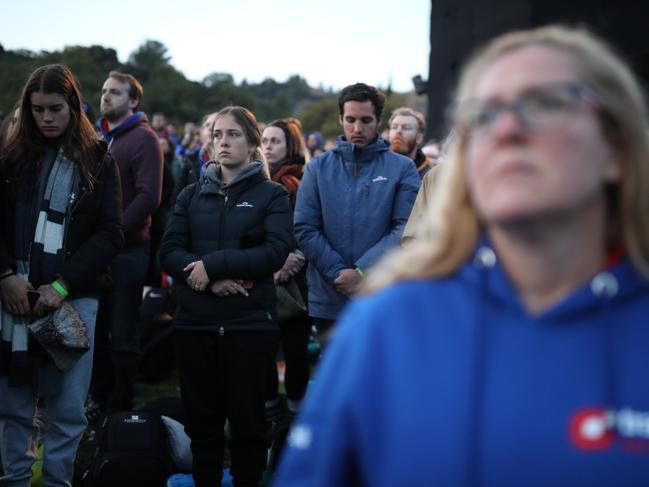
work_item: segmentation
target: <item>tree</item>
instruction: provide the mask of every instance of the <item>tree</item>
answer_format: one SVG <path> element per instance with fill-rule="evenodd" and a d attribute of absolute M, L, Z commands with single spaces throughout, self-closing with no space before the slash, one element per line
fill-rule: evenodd
<path fill-rule="evenodd" d="M 128 63 L 137 74 L 138 79 L 143 82 L 148 80 L 155 69 L 168 64 L 171 57 L 167 54 L 168 50 L 161 42 L 154 40 L 146 40 L 140 47 L 133 52 L 129 58 Z"/>

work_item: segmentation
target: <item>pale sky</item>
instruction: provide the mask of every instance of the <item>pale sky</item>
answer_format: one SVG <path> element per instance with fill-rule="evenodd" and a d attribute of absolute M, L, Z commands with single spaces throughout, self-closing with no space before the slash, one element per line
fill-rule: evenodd
<path fill-rule="evenodd" d="M 170 63 L 190 79 L 199 81 L 212 72 L 232 73 L 236 82 L 246 79 L 251 83 L 270 77 L 281 83 L 293 74 L 300 74 L 312 86 L 338 89 L 358 81 L 386 87 L 391 80 L 394 91 L 412 90 L 411 78 L 419 73 L 425 80 L 428 75 L 430 0 L 248 0 L 116 0 L 97 2 L 90 0 L 3 0 L 2 5 L 2 27 L 0 31 L 0 42 L 6 50 L 22 49 L 55 51 L 70 45 L 88 46 L 97 44 L 115 49 L 121 63 L 147 39 L 160 41 L 169 49 Z"/>

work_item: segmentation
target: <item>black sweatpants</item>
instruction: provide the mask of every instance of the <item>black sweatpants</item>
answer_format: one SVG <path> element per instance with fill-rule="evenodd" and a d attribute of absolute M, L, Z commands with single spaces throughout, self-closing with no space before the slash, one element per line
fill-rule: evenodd
<path fill-rule="evenodd" d="M 221 485 L 224 437 L 223 430 L 226 418 L 230 421 L 231 439 L 229 443 L 232 463 L 231 470 L 235 486 L 258 486 L 265 468 L 267 449 L 264 415 L 264 403 L 269 394 L 268 376 L 270 368 L 274 368 L 279 338 L 277 332 L 227 332 L 222 336 L 216 333 L 204 332 L 177 331 L 174 336 L 187 434 L 191 439 L 194 481 L 197 487 L 212 487 Z"/>

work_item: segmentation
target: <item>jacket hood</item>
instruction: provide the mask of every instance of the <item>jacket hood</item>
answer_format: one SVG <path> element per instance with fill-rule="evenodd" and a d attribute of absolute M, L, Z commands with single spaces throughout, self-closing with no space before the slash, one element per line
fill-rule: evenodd
<path fill-rule="evenodd" d="M 264 164 L 260 161 L 253 161 L 244 168 L 241 171 L 230 183 L 223 183 L 221 179 L 221 169 L 219 164 L 213 161 L 211 161 L 206 164 L 200 192 L 203 194 L 222 194 L 226 189 L 240 185 L 243 182 L 250 182 L 268 178 L 264 170 Z"/>
<path fill-rule="evenodd" d="M 473 288 L 476 322 L 475 331 L 475 365 L 472 369 L 472 404 L 482 403 L 482 395 L 487 379 L 484 370 L 487 352 L 495 334 L 493 322 L 510 314 L 525 326 L 555 327 L 558 326 L 572 327 L 589 326 L 599 330 L 600 344 L 606 358 L 603 375 L 603 400 L 605 405 L 613 410 L 619 410 L 620 379 L 616 370 L 619 352 L 615 344 L 616 307 L 632 300 L 647 290 L 647 280 L 635 269 L 626 257 L 611 265 L 603 265 L 601 270 L 590 281 L 579 287 L 566 297 L 534 317 L 526 310 L 508 277 L 498 262 L 497 256 L 484 236 L 479 242 L 471 260 L 460 269 L 458 276 Z M 467 441 L 467 471 L 471 472 L 470 485 L 477 484 L 482 453 L 475 433 L 483 430 L 482 423 L 484 418 L 478 408 L 473 408 L 470 413 Z"/>
<path fill-rule="evenodd" d="M 389 144 L 377 134 L 375 141 L 364 148 L 360 148 L 354 144 L 346 140 L 345 136 L 338 136 L 335 147 L 331 150 L 340 154 L 346 162 L 351 161 L 368 162 L 374 160 L 379 153 L 389 151 Z"/>
<path fill-rule="evenodd" d="M 623 258 L 613 266 L 604 266 L 590 281 L 577 289 L 571 294 L 536 317 L 538 318 L 557 319 L 565 319 L 569 320 L 586 312 L 590 309 L 602 307 L 609 301 L 630 299 L 638 293 L 643 292 L 647 285 L 647 281 L 633 266 L 627 258 Z M 483 237 L 479 242 L 472 256 L 471 260 L 460 269 L 460 277 L 478 289 L 485 297 L 503 307 L 524 315 L 528 314 L 511 281 L 498 261 L 497 255 L 487 239 Z"/>
<path fill-rule="evenodd" d="M 110 131 L 108 121 L 103 117 L 96 123 L 104 140 L 109 143 L 115 138 L 137 126 L 148 124 L 148 118 L 144 112 L 136 112 Z"/>

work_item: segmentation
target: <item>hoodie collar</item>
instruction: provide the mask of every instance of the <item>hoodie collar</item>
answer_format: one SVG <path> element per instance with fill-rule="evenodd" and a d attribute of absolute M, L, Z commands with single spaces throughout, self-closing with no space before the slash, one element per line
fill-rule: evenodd
<path fill-rule="evenodd" d="M 136 125 L 149 122 L 144 112 L 137 112 L 130 116 L 117 126 L 110 130 L 108 122 L 103 116 L 97 123 L 97 125 L 104 140 L 109 143 L 116 137 L 126 132 Z"/>
<path fill-rule="evenodd" d="M 263 179 L 267 179 L 264 170 L 264 164 L 260 161 L 254 161 L 250 163 L 244 168 L 237 175 L 230 183 L 223 183 L 221 179 L 221 169 L 218 163 L 211 161 L 205 164 L 204 174 L 202 179 L 201 194 L 223 194 L 225 190 L 239 184 L 244 181 L 250 180 L 261 176 Z"/>
<path fill-rule="evenodd" d="M 568 296 L 533 318 L 546 319 L 569 318 L 575 314 L 581 314 L 588 309 L 602 306 L 602 302 L 618 299 L 625 299 L 630 296 L 646 289 L 649 284 L 646 279 L 634 268 L 630 260 L 626 257 L 619 257 L 615 263 L 607 262 L 602 268 L 592 279 L 573 291 Z M 491 301 L 498 302 L 500 306 L 512 308 L 517 312 L 525 315 L 529 315 L 515 290 L 512 282 L 500 264 L 497 256 L 486 236 L 481 236 L 470 260 L 463 267 L 460 271 L 463 277 L 476 286 L 480 288 L 480 292 Z"/>
<path fill-rule="evenodd" d="M 377 134 L 375 141 L 363 148 L 360 148 L 354 144 L 346 140 L 345 136 L 337 136 L 336 145 L 332 150 L 341 154 L 346 161 L 351 161 L 356 160 L 362 162 L 366 162 L 374 160 L 378 154 L 390 150 L 385 140 L 383 139 Z"/>

